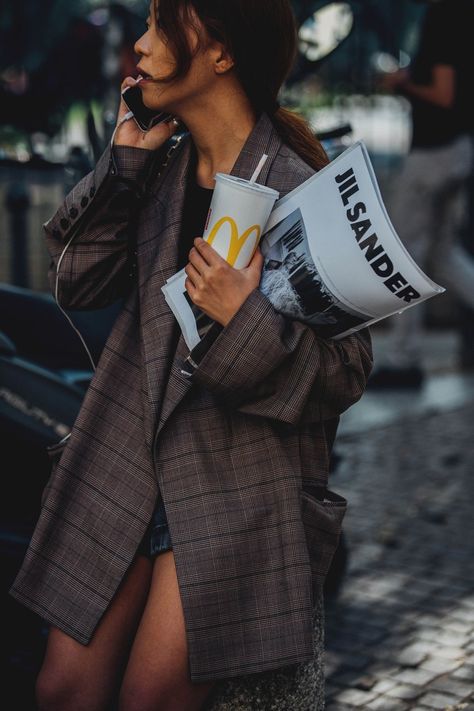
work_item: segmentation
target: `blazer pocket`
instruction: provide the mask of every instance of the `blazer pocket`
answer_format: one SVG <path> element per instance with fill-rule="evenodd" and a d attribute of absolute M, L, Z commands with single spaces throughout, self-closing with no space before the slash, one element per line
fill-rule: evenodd
<path fill-rule="evenodd" d="M 61 458 L 62 453 L 67 445 L 69 438 L 65 440 L 63 439 L 52 445 L 46 446 L 46 450 L 51 462 L 50 474 L 42 493 L 41 500 L 41 507 L 43 506 L 46 498 L 46 493 L 50 488 L 57 466 Z"/>
<path fill-rule="evenodd" d="M 311 566 L 313 593 L 319 592 L 323 585 L 339 542 L 342 529 L 342 522 L 346 512 L 348 502 L 344 497 L 326 488 L 309 485 L 303 485 L 301 492 L 301 506 L 302 522 L 304 527 Z"/>

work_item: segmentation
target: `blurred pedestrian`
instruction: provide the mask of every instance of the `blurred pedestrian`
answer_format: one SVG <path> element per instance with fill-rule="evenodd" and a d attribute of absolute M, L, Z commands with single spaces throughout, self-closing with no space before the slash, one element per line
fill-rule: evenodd
<path fill-rule="evenodd" d="M 336 342 L 320 338 L 317 329 L 279 314 L 259 289 L 264 256 L 257 249 L 247 269 L 233 269 L 206 241 L 195 237 L 202 233 L 218 171 L 249 179 L 264 154 L 268 156 L 258 180 L 286 195 L 328 162 L 307 121 L 278 105 L 277 94 L 294 61 L 297 44 L 296 24 L 289 0 L 229 0 L 209 3 L 198 0 L 152 0 L 145 33 L 136 42 L 143 100 L 147 107 L 176 117 L 142 134 L 121 101 L 117 129 L 95 168 L 78 183 L 44 227 L 52 261 L 49 275 L 52 289 L 64 309 L 98 309 L 122 297 L 126 300 L 113 326 L 74 426 L 44 491 L 40 514 L 25 560 L 9 592 L 50 624 L 46 655 L 36 686 L 40 709 L 104 711 L 118 693 L 120 710 L 198 710 L 218 682 L 235 682 L 230 701 L 217 708 L 319 710 L 324 708 L 322 583 L 335 549 L 346 502 L 327 488 L 329 460 L 340 414 L 361 397 L 372 364 L 370 336 L 367 328 Z M 184 266 L 188 295 L 216 324 L 189 354 L 161 287 Z M 171 137 L 181 127 L 180 142 L 159 171 Z M 135 266 L 129 266 L 129 245 L 135 241 Z M 128 76 L 122 88 L 137 82 Z"/>
<path fill-rule="evenodd" d="M 459 359 L 461 368 L 466 369 L 474 369 L 474 310 L 467 305 L 461 302 L 459 305 L 460 311 L 460 324 L 459 328 L 461 340 Z M 466 250 L 474 257 L 474 160 L 468 184 L 468 204 L 469 202 L 468 216 L 465 226 L 463 244 Z"/>
<path fill-rule="evenodd" d="M 473 71 L 472 36 L 474 25 L 474 0 L 424 0 L 429 3 L 422 26 L 418 50 L 410 69 L 387 75 L 381 83 L 384 88 L 404 95 L 409 99 L 412 109 L 412 135 L 411 148 L 397 181 L 393 199 L 388 205 L 391 218 L 403 242 L 420 267 L 424 269 L 431 265 L 436 271 L 436 279 L 470 308 L 474 310 L 474 259 L 462 245 L 462 230 L 468 214 L 468 197 L 467 182 L 472 170 L 474 114 L 472 98 Z M 375 369 L 369 381 L 370 388 L 420 387 L 424 377 L 421 349 L 423 336 L 424 304 L 389 319 L 390 344 L 386 363 Z"/>

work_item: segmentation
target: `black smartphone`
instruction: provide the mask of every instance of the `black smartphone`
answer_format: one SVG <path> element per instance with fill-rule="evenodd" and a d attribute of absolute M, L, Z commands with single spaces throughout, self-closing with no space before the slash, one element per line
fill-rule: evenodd
<path fill-rule="evenodd" d="M 124 101 L 133 113 L 133 117 L 141 130 L 145 132 L 149 130 L 155 125 L 172 118 L 172 115 L 163 111 L 157 113 L 144 105 L 141 90 L 138 84 L 127 88 L 123 91 L 122 96 Z"/>

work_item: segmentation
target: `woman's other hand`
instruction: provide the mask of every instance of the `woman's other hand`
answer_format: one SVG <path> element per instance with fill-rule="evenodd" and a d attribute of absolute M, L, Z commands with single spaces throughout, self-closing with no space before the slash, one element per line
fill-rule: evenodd
<path fill-rule="evenodd" d="M 135 121 L 132 119 L 126 121 L 117 129 L 114 140 L 114 145 L 118 145 L 142 148 L 152 150 L 156 150 L 168 140 L 177 130 L 177 124 L 171 119 L 155 126 L 146 132 L 141 131 Z M 120 103 L 117 119 L 117 124 L 124 115 L 130 111 L 122 96 Z M 137 80 L 129 76 L 124 79 L 121 86 L 121 91 L 136 84 Z"/>
<path fill-rule="evenodd" d="M 231 266 L 218 254 L 216 250 L 203 239 L 199 237 L 194 240 L 194 246 L 189 253 L 189 262 L 184 269 L 187 275 L 185 286 L 192 301 L 197 306 L 211 318 L 222 325 L 226 326 L 253 290 L 259 286 L 264 262 L 263 255 L 258 247 L 248 266 L 242 269 L 236 269 Z"/>

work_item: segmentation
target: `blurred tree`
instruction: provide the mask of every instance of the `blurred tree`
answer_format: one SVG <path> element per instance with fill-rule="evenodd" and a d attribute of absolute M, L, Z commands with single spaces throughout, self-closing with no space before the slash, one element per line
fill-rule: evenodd
<path fill-rule="evenodd" d="M 57 42 L 61 41 L 72 21 L 85 15 L 88 3 L 84 0 L 76 0 L 72 2 L 65 0 L 24 0 L 20 2 L 13 0 L 3 0 L 0 9 L 0 70 L 4 70 L 13 65 L 21 65 L 28 73 L 38 70 L 46 56 Z"/>
<path fill-rule="evenodd" d="M 53 137 L 60 128 L 71 105 L 78 102 L 88 103 L 95 98 L 102 99 L 111 79 L 106 59 L 110 59 L 106 29 L 114 20 L 114 27 L 118 27 L 118 40 L 116 48 L 118 71 L 112 80 L 117 81 L 135 65 L 133 48 L 134 40 L 141 34 L 144 14 L 147 6 L 144 0 L 113 2 L 106 0 L 40 0 L 3 0 L 0 9 L 0 125 L 8 125 L 27 132 L 39 131 Z"/>
<path fill-rule="evenodd" d="M 52 136 L 57 132 L 63 122 L 65 113 L 72 103 L 100 96 L 102 85 L 100 70 L 102 40 L 100 32 L 85 16 L 87 5 L 83 0 L 71 3 L 66 0 L 23 0 L 19 3 L 12 0 L 3 0 L 0 13 L 0 124 L 8 124 L 28 132 L 40 131 Z"/>

